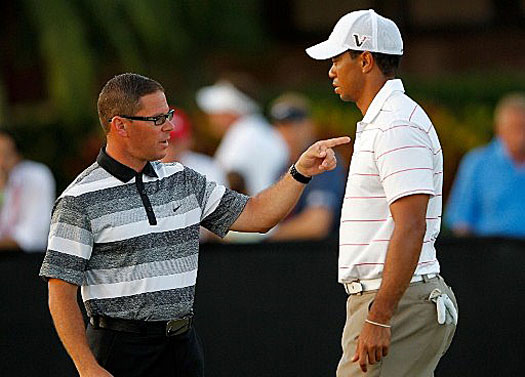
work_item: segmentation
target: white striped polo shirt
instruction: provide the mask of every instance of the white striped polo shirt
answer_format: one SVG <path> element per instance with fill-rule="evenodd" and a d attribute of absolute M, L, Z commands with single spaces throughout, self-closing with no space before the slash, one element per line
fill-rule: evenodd
<path fill-rule="evenodd" d="M 400 79 L 388 80 L 374 98 L 362 121 L 358 123 L 354 147 L 342 210 L 340 228 L 339 281 L 343 283 L 359 279 L 373 279 L 381 277 L 388 247 L 395 226 L 389 206 L 397 199 L 414 194 L 429 194 L 430 198 L 427 210 L 426 221 L 427 226 L 415 275 L 438 273 L 440 269 L 434 244 L 440 230 L 442 207 L 443 160 L 439 139 L 430 119 L 419 105 L 404 94 L 404 88 Z"/>
<path fill-rule="evenodd" d="M 243 210 L 249 198 L 212 181 L 179 163 L 163 164 L 159 162 L 148 162 L 142 172 L 137 172 L 113 159 L 102 149 L 95 163 L 84 171 L 59 197 L 54 207 L 48 241 L 48 248 L 40 272 L 43 278 L 57 278 L 81 287 L 82 297 L 88 316 L 99 315 L 126 319 L 154 321 L 182 318 L 192 314 L 198 268 L 199 234 L 200 224 L 223 238 Z"/>

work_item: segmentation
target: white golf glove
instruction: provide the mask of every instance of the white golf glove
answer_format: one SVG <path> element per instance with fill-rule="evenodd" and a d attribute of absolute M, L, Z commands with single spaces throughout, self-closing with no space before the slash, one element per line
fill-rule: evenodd
<path fill-rule="evenodd" d="M 456 309 L 452 301 L 447 294 L 443 294 L 439 289 L 434 289 L 431 293 L 428 299 L 436 304 L 437 314 L 437 320 L 439 324 L 452 324 L 457 325 L 458 319 L 458 314 Z"/>

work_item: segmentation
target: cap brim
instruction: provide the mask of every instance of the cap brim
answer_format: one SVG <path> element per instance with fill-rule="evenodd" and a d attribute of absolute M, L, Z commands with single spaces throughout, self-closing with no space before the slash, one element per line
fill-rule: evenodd
<path fill-rule="evenodd" d="M 335 43 L 330 40 L 327 40 L 304 50 L 312 58 L 318 60 L 324 60 L 332 58 L 348 50 L 348 47 L 339 45 Z"/>

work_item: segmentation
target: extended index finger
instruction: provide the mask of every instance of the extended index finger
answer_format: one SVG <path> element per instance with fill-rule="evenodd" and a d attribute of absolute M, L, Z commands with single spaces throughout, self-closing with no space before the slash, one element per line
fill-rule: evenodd
<path fill-rule="evenodd" d="M 323 140 L 319 142 L 323 147 L 330 148 L 349 143 L 351 140 L 351 138 L 347 136 L 342 136 L 344 137 L 340 137 Z"/>

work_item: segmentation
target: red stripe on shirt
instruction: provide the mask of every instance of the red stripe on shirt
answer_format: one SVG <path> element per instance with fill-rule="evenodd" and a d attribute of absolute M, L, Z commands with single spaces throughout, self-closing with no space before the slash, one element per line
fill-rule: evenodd
<path fill-rule="evenodd" d="M 392 240 L 388 239 L 375 239 L 377 240 L 373 240 L 369 243 L 344 243 L 339 245 L 339 247 L 344 246 L 368 246 L 372 243 L 377 242 L 389 242 Z M 431 238 L 433 239 L 426 240 L 421 243 L 423 244 L 429 243 L 435 241 L 435 238 Z"/>
<path fill-rule="evenodd" d="M 416 110 L 418 106 L 419 105 L 416 105 L 413 110 L 411 114 L 410 115 L 408 120 L 410 121 Z"/>
<path fill-rule="evenodd" d="M 353 266 L 372 265 L 383 265 L 386 263 L 376 262 L 364 262 L 360 263 L 354 264 L 350 266 L 341 266 L 338 268 L 343 269 L 349 269 L 353 267 Z M 436 259 L 428 261 L 420 262 L 416 265 L 422 265 L 436 262 L 438 260 Z"/>
<path fill-rule="evenodd" d="M 378 242 L 390 242 L 390 239 L 375 239 L 377 240 L 373 240 L 369 243 L 347 243 L 341 244 L 338 246 L 367 246 L 371 244 L 371 243 Z"/>
<path fill-rule="evenodd" d="M 431 149 L 426 146 L 420 145 L 416 145 L 412 146 L 405 146 L 396 148 L 385 152 L 378 156 L 376 159 L 377 160 L 383 156 L 390 153 L 401 150 L 405 149 L 418 148 L 422 148 Z"/>
<path fill-rule="evenodd" d="M 379 128 L 375 128 L 370 130 L 374 130 L 376 129 L 381 131 L 384 132 L 390 131 L 390 130 L 398 128 L 410 127 L 419 130 L 428 134 L 429 133 L 425 130 L 419 127 L 411 125 L 396 125 L 398 126 L 394 126 L 383 130 Z M 366 130 L 365 130 L 363 131 L 368 131 Z"/>
<path fill-rule="evenodd" d="M 377 222 L 383 222 L 388 220 L 386 219 L 347 219 L 345 220 L 340 221 L 343 222 Z"/>
<path fill-rule="evenodd" d="M 381 181 L 382 183 L 387 178 L 393 175 L 404 172 L 416 170 L 434 170 L 431 168 L 412 168 L 408 169 L 405 169 L 393 172 L 383 178 Z"/>

